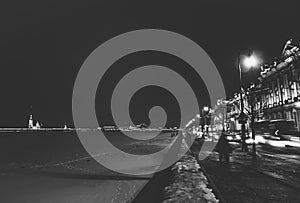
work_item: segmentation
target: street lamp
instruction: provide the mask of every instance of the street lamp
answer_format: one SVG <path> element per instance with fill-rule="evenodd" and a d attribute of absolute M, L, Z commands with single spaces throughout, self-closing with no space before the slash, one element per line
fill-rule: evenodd
<path fill-rule="evenodd" d="M 248 68 L 255 67 L 259 64 L 258 58 L 254 55 L 253 54 L 251 55 L 250 56 L 245 58 L 243 62 L 244 66 Z"/>
<path fill-rule="evenodd" d="M 204 105 L 203 109 L 206 113 L 207 112 L 209 111 L 209 107 L 205 106 Z"/>
<path fill-rule="evenodd" d="M 208 136 L 209 131 L 208 128 L 208 121 L 207 117 L 210 110 L 211 109 L 207 106 L 204 106 L 202 110 L 202 121 L 203 121 L 202 126 L 202 130 L 203 134 L 205 129 L 206 132 Z"/>
<path fill-rule="evenodd" d="M 240 89 L 240 93 L 241 109 L 239 119 L 242 125 L 242 133 L 241 137 L 242 141 L 242 151 L 248 151 L 248 148 L 246 143 L 245 126 L 245 121 L 246 115 L 244 114 L 244 110 L 243 91 L 242 73 L 241 68 L 240 60 L 242 53 L 242 51 L 241 50 L 238 54 L 238 58 L 237 63 L 239 74 Z M 246 50 L 247 52 L 244 59 L 243 60 L 243 65 L 247 68 L 249 68 L 257 66 L 259 62 L 258 58 L 254 55 L 252 51 L 248 50 Z"/>

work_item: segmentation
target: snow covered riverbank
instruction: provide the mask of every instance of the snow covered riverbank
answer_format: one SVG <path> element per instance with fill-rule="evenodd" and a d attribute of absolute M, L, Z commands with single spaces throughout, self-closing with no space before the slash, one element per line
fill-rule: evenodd
<path fill-rule="evenodd" d="M 215 203 L 220 201 L 215 197 L 214 192 L 210 188 L 208 184 L 208 180 L 203 173 L 195 157 L 190 154 L 186 154 L 173 166 L 171 170 L 173 174 L 172 183 L 166 187 L 164 191 L 166 196 L 164 203 L 177 202 L 192 202 Z"/>

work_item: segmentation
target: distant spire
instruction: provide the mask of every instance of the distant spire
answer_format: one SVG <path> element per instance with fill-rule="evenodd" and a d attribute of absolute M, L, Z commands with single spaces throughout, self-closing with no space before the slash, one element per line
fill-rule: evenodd
<path fill-rule="evenodd" d="M 33 117 L 31 113 L 30 116 L 28 123 L 28 128 L 31 129 L 34 127 L 33 122 Z"/>

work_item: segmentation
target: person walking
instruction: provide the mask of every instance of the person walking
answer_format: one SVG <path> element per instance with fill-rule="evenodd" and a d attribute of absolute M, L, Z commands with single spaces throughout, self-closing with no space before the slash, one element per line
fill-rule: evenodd
<path fill-rule="evenodd" d="M 233 150 L 228 141 L 224 130 L 223 130 L 218 142 L 216 146 L 216 150 L 219 154 L 219 161 L 222 162 L 223 160 L 227 163 L 229 163 L 229 156 L 230 154 Z"/>

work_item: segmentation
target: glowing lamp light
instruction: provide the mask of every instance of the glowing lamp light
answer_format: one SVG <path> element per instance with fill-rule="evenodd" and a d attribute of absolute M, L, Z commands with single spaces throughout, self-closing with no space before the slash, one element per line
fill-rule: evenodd
<path fill-rule="evenodd" d="M 258 58 L 254 55 L 252 55 L 250 56 L 245 58 L 243 62 L 244 66 L 248 67 L 249 68 L 258 66 L 259 62 Z"/>
<path fill-rule="evenodd" d="M 206 106 L 204 107 L 203 108 L 204 111 L 209 111 L 209 107 Z"/>

